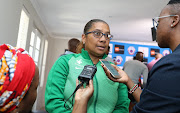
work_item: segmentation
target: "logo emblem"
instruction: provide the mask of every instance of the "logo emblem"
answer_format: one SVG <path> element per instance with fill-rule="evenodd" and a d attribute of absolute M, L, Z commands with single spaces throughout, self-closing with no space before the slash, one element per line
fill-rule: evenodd
<path fill-rule="evenodd" d="M 115 45 L 115 46 L 114 50 L 116 54 L 124 54 L 124 45 Z"/>
<path fill-rule="evenodd" d="M 155 57 L 156 54 L 161 52 L 159 51 L 161 50 L 157 49 L 151 48 L 150 55 L 151 57 Z"/>
<path fill-rule="evenodd" d="M 165 56 L 171 53 L 170 52 L 169 50 L 164 50 L 163 52 L 163 56 Z"/>
<path fill-rule="evenodd" d="M 132 46 L 131 45 L 128 49 L 128 53 L 131 55 L 134 55 L 135 51 L 135 48 Z"/>
<path fill-rule="evenodd" d="M 76 63 L 80 64 L 83 62 L 81 61 L 82 59 L 76 61 L 78 62 Z"/>
<path fill-rule="evenodd" d="M 119 66 L 121 64 L 123 60 L 121 56 L 116 56 L 116 61 Z"/>

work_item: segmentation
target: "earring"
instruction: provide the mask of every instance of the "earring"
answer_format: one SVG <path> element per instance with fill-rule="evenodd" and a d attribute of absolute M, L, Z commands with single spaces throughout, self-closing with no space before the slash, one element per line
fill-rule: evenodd
<path fill-rule="evenodd" d="M 171 27 L 173 27 L 173 24 L 171 24 Z"/>

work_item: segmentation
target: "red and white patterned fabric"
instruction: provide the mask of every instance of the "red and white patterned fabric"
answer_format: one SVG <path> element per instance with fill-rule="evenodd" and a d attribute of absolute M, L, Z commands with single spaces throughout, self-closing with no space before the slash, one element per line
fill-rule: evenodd
<path fill-rule="evenodd" d="M 0 45 L 0 112 L 4 112 L 7 113 L 15 109 L 19 104 L 27 92 L 30 86 L 35 73 L 35 64 L 33 60 L 28 54 L 26 51 L 21 48 L 18 49 L 13 47 L 10 45 L 2 44 L 4 45 Z"/>

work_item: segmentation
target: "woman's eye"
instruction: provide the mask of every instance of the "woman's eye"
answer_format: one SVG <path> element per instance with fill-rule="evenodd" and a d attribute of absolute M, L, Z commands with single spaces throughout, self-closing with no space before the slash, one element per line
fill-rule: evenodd
<path fill-rule="evenodd" d="M 96 35 L 99 36 L 101 35 L 101 32 L 95 32 Z"/>

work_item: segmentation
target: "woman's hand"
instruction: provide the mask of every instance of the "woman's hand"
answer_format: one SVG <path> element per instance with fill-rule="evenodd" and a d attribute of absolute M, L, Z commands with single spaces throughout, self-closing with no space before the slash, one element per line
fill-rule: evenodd
<path fill-rule="evenodd" d="M 101 64 L 106 74 L 109 79 L 115 82 L 123 83 L 127 84 L 127 83 L 129 79 L 128 75 L 121 69 L 116 66 L 112 64 L 110 65 L 115 68 L 120 75 L 122 77 L 117 79 L 112 77 L 108 69 L 102 64 Z"/>

